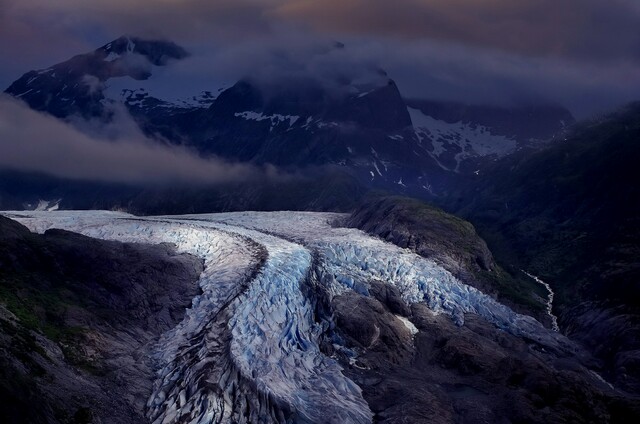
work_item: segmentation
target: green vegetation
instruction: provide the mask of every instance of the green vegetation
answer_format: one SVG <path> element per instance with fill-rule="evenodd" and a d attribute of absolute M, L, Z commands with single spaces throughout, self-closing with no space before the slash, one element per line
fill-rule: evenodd
<path fill-rule="evenodd" d="M 59 345 L 69 363 L 93 374 L 98 374 L 102 373 L 100 366 L 86 358 L 81 348 L 87 330 L 83 327 L 69 326 L 65 321 L 65 312 L 70 306 L 60 293 L 60 289 L 40 290 L 34 289 L 30 283 L 33 278 L 38 276 L 24 276 L 16 275 L 8 277 L 6 272 L 0 278 L 0 303 L 16 316 L 19 325 L 15 326 L 3 321 L 3 332 L 13 335 L 13 353 L 23 360 L 35 364 L 29 357 L 32 352 L 36 352 L 46 359 L 46 354 L 30 331 L 38 332 Z"/>
<path fill-rule="evenodd" d="M 8 310 L 14 314 L 25 328 L 41 333 L 51 340 L 58 342 L 67 338 L 71 335 L 79 334 L 82 330 L 76 327 L 68 327 L 64 322 L 64 314 L 69 306 L 57 290 L 53 289 L 46 291 L 34 290 L 29 287 L 29 278 L 22 279 L 15 277 L 10 279 L 5 276 L 0 276 L 0 302 L 5 304 Z"/>
<path fill-rule="evenodd" d="M 544 313 L 546 306 L 539 300 L 547 295 L 545 289 L 516 268 L 507 270 L 493 260 L 492 255 L 472 224 L 439 208 L 415 199 L 399 196 L 387 196 L 375 194 L 369 197 L 350 219 L 350 224 L 369 232 L 378 235 L 404 247 L 410 247 L 423 256 L 438 260 L 459 278 L 488 292 L 496 293 L 499 299 L 521 311 L 530 313 L 537 317 Z"/>
<path fill-rule="evenodd" d="M 535 314 L 543 312 L 546 307 L 538 300 L 547 296 L 546 291 L 538 284 L 518 270 L 513 268 L 510 272 L 505 271 L 498 262 L 491 270 L 487 270 L 473 266 L 467 262 L 467 267 L 472 273 L 476 279 L 495 289 L 500 299 L 521 306 Z M 409 200 L 405 198 L 396 198 L 396 201 L 406 202 L 409 206 L 409 213 L 417 219 L 423 221 L 438 222 L 453 229 L 459 235 L 455 239 L 455 248 L 464 250 L 470 258 L 477 254 L 477 240 L 478 236 L 473 225 L 469 222 L 446 212 L 439 208 L 413 199 Z"/>

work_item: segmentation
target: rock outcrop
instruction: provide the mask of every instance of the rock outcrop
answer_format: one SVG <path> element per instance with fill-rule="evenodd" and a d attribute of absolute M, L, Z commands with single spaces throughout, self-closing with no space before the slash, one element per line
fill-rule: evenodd
<path fill-rule="evenodd" d="M 197 280 L 203 268 L 200 260 L 192 256 L 177 254 L 172 246 L 133 244 L 98 240 L 61 230 L 49 230 L 43 235 L 34 234 L 16 222 L 0 216 L 0 414 L 5 422 L 58 423 L 139 423 L 145 421 L 145 405 L 153 386 L 155 372 L 151 357 L 152 346 L 160 335 L 182 320 L 185 310 L 199 291 Z"/>
<path fill-rule="evenodd" d="M 484 240 L 479 236 L 471 223 L 418 200 L 399 196 L 371 197 L 363 201 L 346 221 L 344 225 L 357 228 L 403 248 L 409 249 L 424 257 L 434 260 L 463 282 L 492 295 L 517 310 L 526 312 L 547 323 L 538 294 L 540 289 L 525 279 L 516 279 L 504 271 L 495 261 Z"/>

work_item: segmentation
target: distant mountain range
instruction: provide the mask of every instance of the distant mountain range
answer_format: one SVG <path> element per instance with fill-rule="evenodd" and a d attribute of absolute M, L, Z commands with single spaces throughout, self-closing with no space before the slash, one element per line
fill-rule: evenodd
<path fill-rule="evenodd" d="M 154 72 L 160 67 L 167 67 L 162 78 L 170 78 L 172 62 L 188 58 L 187 51 L 171 42 L 145 40 L 133 37 L 122 37 L 92 52 L 79 55 L 44 70 L 27 72 L 6 89 L 6 93 L 23 100 L 32 108 L 66 120 L 81 118 L 108 121 L 113 118 L 114 108 L 123 105 L 145 133 L 159 142 L 186 146 L 203 156 L 217 156 L 230 161 L 275 165 L 286 170 L 329 165 L 341 169 L 365 187 L 429 198 L 446 194 L 453 179 L 480 172 L 487 164 L 524 148 L 537 147 L 575 122 L 572 114 L 562 107 L 546 105 L 508 108 L 470 105 L 403 98 L 394 81 L 381 70 L 373 81 L 364 84 L 348 80 L 331 81 L 331 87 L 314 77 L 264 82 L 249 75 L 230 87 L 218 92 L 215 87 L 201 93 L 185 93 L 180 100 L 166 99 L 153 91 Z"/>

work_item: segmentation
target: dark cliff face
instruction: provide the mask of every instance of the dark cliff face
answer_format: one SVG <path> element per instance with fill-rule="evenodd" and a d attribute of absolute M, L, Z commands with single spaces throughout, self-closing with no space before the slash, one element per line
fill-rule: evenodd
<path fill-rule="evenodd" d="M 199 292 L 197 280 L 203 266 L 200 260 L 187 255 L 177 255 L 171 246 L 134 245 L 97 240 L 60 230 L 52 230 L 43 235 L 33 234 L 14 221 L 0 216 L 0 367 L 0 414 L 7 423 L 105 422 L 136 423 L 144 421 L 144 409 L 155 375 L 148 357 L 152 344 L 162 332 L 174 327 L 182 318 L 193 297 Z"/>

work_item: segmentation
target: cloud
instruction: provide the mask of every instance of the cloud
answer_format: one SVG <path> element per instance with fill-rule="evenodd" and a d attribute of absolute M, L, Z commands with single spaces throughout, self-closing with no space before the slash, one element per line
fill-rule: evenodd
<path fill-rule="evenodd" d="M 202 159 L 181 148 L 165 146 L 146 139 L 135 125 L 129 122 L 122 114 L 117 115 L 112 128 L 102 128 L 93 134 L 86 128 L 82 131 L 68 124 L 30 109 L 24 103 L 0 94 L 0 168 L 43 173 L 64 178 L 109 182 L 140 184 L 170 184 L 191 183 L 208 184 L 269 178 L 279 178 L 277 171 L 267 168 L 260 169 L 247 165 L 231 164 L 215 159 Z M 110 139 L 96 134 L 110 134 Z"/>
<path fill-rule="evenodd" d="M 518 105 L 536 103 L 557 103 L 569 108 L 579 119 L 612 109 L 624 103 L 640 99 L 640 67 L 632 61 L 616 63 L 585 63 L 553 57 L 533 57 L 483 49 L 478 47 L 419 40 L 398 40 L 359 38 L 348 45 L 354 44 L 352 60 L 366 63 L 376 61 L 397 81 L 401 93 L 406 97 L 456 101 L 475 104 Z"/>
<path fill-rule="evenodd" d="M 397 83 L 402 95 L 408 98 L 422 98 L 455 101 L 474 104 L 515 105 L 538 103 L 555 103 L 567 107 L 579 118 L 609 110 L 623 104 L 640 98 L 640 67 L 632 61 L 615 63 L 587 63 L 555 57 L 534 57 L 464 45 L 424 40 L 404 40 L 382 37 L 343 36 L 345 48 L 335 48 L 334 38 L 289 30 L 280 32 L 262 40 L 247 40 L 233 44 L 192 51 L 193 55 L 166 68 L 157 68 L 145 87 L 162 98 L 177 98 L 195 94 L 205 90 L 216 92 L 218 88 L 228 87 L 243 77 L 250 77 L 266 86 L 270 83 L 280 90 L 290 87 L 297 81 L 312 78 L 324 83 L 326 88 L 340 88 L 336 81 L 359 83 L 371 82 L 380 77 L 379 70 L 385 70 Z M 121 81 L 136 89 L 142 83 Z"/>
<path fill-rule="evenodd" d="M 540 57 L 560 57 L 587 60 L 640 60 L 640 8 L 636 0 L 411 0 L 388 1 L 384 0 L 298 0 L 284 2 L 277 8 L 276 15 L 284 19 L 305 22 L 322 31 L 379 36 L 385 35 L 413 39 L 426 39 L 501 50 L 518 54 Z"/>
<path fill-rule="evenodd" d="M 407 97 L 431 97 L 475 103 L 501 104 L 525 100 L 541 100 L 561 103 L 581 117 L 640 98 L 640 5 L 637 0 L 325 0 L 92 0 L 0 0 L 0 56 L 9 58 L 0 71 L 0 84 L 7 86 L 26 70 L 43 68 L 79 53 L 91 50 L 124 33 L 174 40 L 193 53 L 193 57 L 173 65 L 176 81 L 167 90 L 181 87 L 190 94 L 228 86 L 243 76 L 291 76 L 301 71 L 327 79 L 338 77 L 340 73 L 370 75 L 375 68 L 386 69 Z M 344 41 L 348 50 L 317 55 L 318 46 L 327 46 L 334 40 Z"/>
<path fill-rule="evenodd" d="M 249 39 L 261 39 L 284 28 L 311 28 L 323 34 L 343 35 L 354 34 L 377 37 L 386 36 L 457 43 L 539 57 L 562 57 L 589 60 L 640 60 L 640 7 L 637 0 L 412 0 L 215 0 L 92 0 L 1 0 L 0 35 L 25 34 L 48 41 L 52 34 L 64 34 L 71 40 L 91 32 L 102 31 L 101 35 L 114 37 L 124 33 L 134 33 L 149 36 L 165 36 L 182 42 L 209 41 L 232 44 Z"/>

